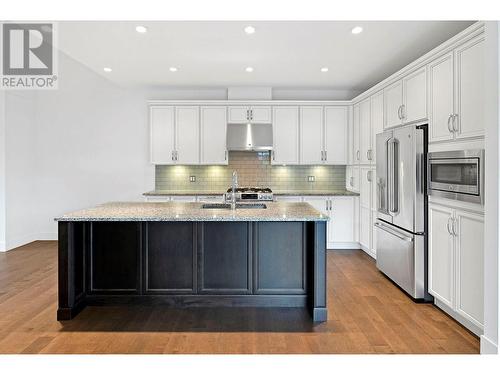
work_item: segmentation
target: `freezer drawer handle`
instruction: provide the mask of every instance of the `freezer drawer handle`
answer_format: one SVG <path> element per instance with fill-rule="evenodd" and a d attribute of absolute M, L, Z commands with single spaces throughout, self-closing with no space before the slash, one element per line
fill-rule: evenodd
<path fill-rule="evenodd" d="M 397 232 L 378 222 L 376 222 L 375 224 L 374 222 L 374 226 L 396 237 L 404 241 L 411 242 L 414 240 L 411 237 L 407 237 L 398 233 Z"/>

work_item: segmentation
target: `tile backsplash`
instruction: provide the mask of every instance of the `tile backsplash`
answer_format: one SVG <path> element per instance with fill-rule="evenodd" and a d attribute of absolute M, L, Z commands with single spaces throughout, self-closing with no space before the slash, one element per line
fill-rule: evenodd
<path fill-rule="evenodd" d="M 155 173 L 155 190 L 198 191 L 219 191 L 223 192 L 230 186 L 232 171 L 236 170 L 238 174 L 238 181 L 240 186 L 256 186 L 271 187 L 274 191 L 293 190 L 313 191 L 318 190 L 333 190 L 345 188 L 345 166 L 328 166 L 324 165 L 310 166 L 291 166 L 271 165 L 269 152 L 240 152 L 234 151 L 229 153 L 229 164 L 225 166 L 201 166 L 173 165 L 175 166 L 157 165 Z M 314 176 L 314 182 L 309 182 L 309 176 Z M 195 181 L 191 182 L 191 176 L 195 176 Z"/>

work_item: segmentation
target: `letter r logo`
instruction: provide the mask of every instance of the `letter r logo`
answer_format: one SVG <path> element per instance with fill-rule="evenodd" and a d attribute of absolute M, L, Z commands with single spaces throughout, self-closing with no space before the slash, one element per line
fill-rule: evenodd
<path fill-rule="evenodd" d="M 3 38 L 2 42 L 3 48 L 3 75 L 51 75 L 53 71 L 53 31 L 52 24 L 47 23 L 43 24 L 17 24 L 5 23 L 3 26 Z"/>

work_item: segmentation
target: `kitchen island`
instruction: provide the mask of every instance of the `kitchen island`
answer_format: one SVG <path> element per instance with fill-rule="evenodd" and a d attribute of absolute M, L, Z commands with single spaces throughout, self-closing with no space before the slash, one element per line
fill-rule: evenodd
<path fill-rule="evenodd" d="M 302 307 L 310 309 L 313 322 L 327 321 L 326 296 L 326 223 L 329 218 L 307 203 L 265 202 L 265 208 L 250 208 L 244 204 L 234 210 L 213 204 L 171 202 L 161 203 L 117 202 L 69 213 L 57 218 L 59 242 L 58 308 L 57 320 L 72 320 L 86 305 L 133 304 L 165 304 L 173 306 L 215 306 Z"/>

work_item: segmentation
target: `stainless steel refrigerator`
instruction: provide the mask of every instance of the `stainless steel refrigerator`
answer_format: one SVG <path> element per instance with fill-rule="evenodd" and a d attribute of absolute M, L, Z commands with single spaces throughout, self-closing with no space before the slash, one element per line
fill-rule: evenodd
<path fill-rule="evenodd" d="M 406 126 L 386 131 L 377 135 L 376 144 L 377 149 L 376 172 L 377 203 L 376 238 L 377 268 L 391 279 L 414 299 L 423 300 L 433 300 L 427 290 L 427 217 L 426 175 L 427 125 L 419 126 Z"/>

